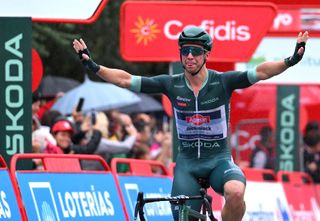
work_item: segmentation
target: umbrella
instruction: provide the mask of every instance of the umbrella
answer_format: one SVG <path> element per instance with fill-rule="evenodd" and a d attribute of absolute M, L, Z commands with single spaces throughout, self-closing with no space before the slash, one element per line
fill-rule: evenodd
<path fill-rule="evenodd" d="M 122 108 L 119 109 L 120 112 L 127 113 L 147 112 L 149 112 L 164 111 L 162 104 L 155 99 L 151 96 L 147 94 L 143 93 L 136 93 L 137 95 L 141 100 L 138 102 L 132 105 L 126 106 Z"/>
<path fill-rule="evenodd" d="M 140 101 L 140 98 L 134 93 L 128 90 L 114 85 L 109 83 L 101 82 L 94 82 L 90 80 L 86 77 L 85 82 L 73 89 L 64 94 L 61 98 L 60 97 L 51 109 L 59 111 L 64 115 L 71 114 L 74 109 L 77 105 L 80 98 L 84 98 L 84 104 L 83 102 L 82 112 L 87 112 L 91 110 L 103 111 L 126 106 L 134 104 Z"/>
<path fill-rule="evenodd" d="M 62 92 L 66 92 L 74 88 L 79 85 L 81 83 L 75 80 L 63 77 L 48 75 L 42 79 L 40 84 L 39 89 L 38 89 L 42 97 L 55 97 L 57 93 Z"/>

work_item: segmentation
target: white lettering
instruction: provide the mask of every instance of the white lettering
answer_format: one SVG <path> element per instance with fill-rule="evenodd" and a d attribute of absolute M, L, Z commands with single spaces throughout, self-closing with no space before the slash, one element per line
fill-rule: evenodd
<path fill-rule="evenodd" d="M 170 203 L 165 201 L 145 204 L 145 208 L 147 216 L 170 216 L 172 215 Z M 170 197 L 170 194 L 158 193 L 146 193 L 145 196 L 147 198 L 157 198 Z M 158 191 L 161 192 L 162 192 L 162 190 Z"/>
<path fill-rule="evenodd" d="M 106 191 L 102 192 L 98 191 L 95 191 L 93 186 L 90 187 L 92 191 L 82 192 L 66 192 L 62 194 L 58 191 L 58 196 L 61 207 L 63 217 L 67 218 L 70 217 L 74 218 L 79 217 L 83 217 L 83 216 L 87 217 L 104 216 L 114 216 L 115 212 L 114 207 L 110 198 L 110 194 Z"/>
<path fill-rule="evenodd" d="M 17 82 L 23 82 L 23 64 L 21 60 L 23 57 L 22 51 L 19 51 L 20 47 L 20 42 L 23 37 L 22 33 L 5 42 L 5 50 L 15 56 L 15 59 L 10 59 L 6 61 L 5 66 L 5 82 L 13 82 L 5 88 L 5 97 L 6 113 L 6 117 L 12 122 L 8 125 L 6 125 L 6 132 L 12 132 L 10 133 L 6 133 L 6 150 L 8 155 L 12 155 L 18 152 L 24 153 L 24 139 L 23 135 L 17 132 L 25 130 L 23 124 L 19 125 L 19 122 L 18 122 L 24 113 L 23 106 L 24 101 L 23 97 L 23 89 Z M 16 108 L 18 110 L 12 110 Z M 14 134 L 11 133 L 14 132 Z"/>
<path fill-rule="evenodd" d="M 281 25 L 285 26 L 289 26 L 291 25 L 293 20 L 292 16 L 288 13 L 279 13 L 275 19 L 274 20 L 273 24 L 273 28 L 277 30 L 278 29 L 279 29 Z"/>
<path fill-rule="evenodd" d="M 10 207 L 6 199 L 6 193 L 4 191 L 0 191 L 0 218 L 10 219 L 11 217 L 11 212 Z"/>
<path fill-rule="evenodd" d="M 19 153 L 24 153 L 23 142 L 24 142 L 24 138 L 22 134 L 15 134 L 11 136 L 7 135 L 6 136 L 6 147 L 7 153 L 8 155 L 12 155 L 18 152 L 19 149 Z"/>
<path fill-rule="evenodd" d="M 17 57 L 21 59 L 23 58 L 23 56 L 22 52 L 19 51 L 20 47 L 20 41 L 22 40 L 23 36 L 23 35 L 21 32 L 20 34 L 11 39 L 6 42 L 5 43 L 5 49 L 13 54 Z"/>
<path fill-rule="evenodd" d="M 215 24 L 215 20 L 203 20 L 199 26 L 200 27 L 207 31 L 210 36 L 214 39 L 221 41 L 249 41 L 251 38 L 250 30 L 249 26 L 243 25 L 238 25 L 236 21 L 233 20 L 224 22 L 223 24 Z M 180 20 L 171 20 L 166 22 L 164 26 L 164 34 L 168 39 L 173 40 L 177 40 L 182 30 L 186 27 L 190 26 L 192 24 L 184 25 Z"/>
<path fill-rule="evenodd" d="M 180 28 L 181 28 L 183 24 L 180 21 L 176 20 L 170 20 L 172 21 L 168 21 L 164 26 L 164 33 L 167 38 L 171 40 L 173 40 L 178 39 L 178 38 L 180 34 L 180 32 L 176 32 L 174 35 L 171 31 L 171 29 L 177 29 L 173 27 L 176 26 Z"/>
<path fill-rule="evenodd" d="M 281 102 L 282 107 L 286 109 L 280 113 L 280 147 L 281 153 L 279 157 L 280 161 L 280 165 L 279 165 L 281 170 L 293 171 L 294 169 L 294 146 L 295 136 L 296 136 L 294 128 L 295 124 L 295 116 L 294 112 L 295 108 L 294 105 L 294 101 L 295 97 L 293 93 L 283 99 Z"/>

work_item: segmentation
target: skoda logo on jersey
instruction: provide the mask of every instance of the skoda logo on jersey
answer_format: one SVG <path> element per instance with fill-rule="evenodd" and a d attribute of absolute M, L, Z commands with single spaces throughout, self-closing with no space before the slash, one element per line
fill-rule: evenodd
<path fill-rule="evenodd" d="M 198 148 L 199 146 L 202 147 L 210 149 L 217 148 L 221 147 L 220 146 L 218 142 L 213 142 L 215 143 L 210 142 L 206 142 L 202 141 L 199 142 L 197 141 L 193 142 L 182 142 L 181 145 L 182 143 L 182 148 Z"/>
<path fill-rule="evenodd" d="M 204 116 L 200 114 L 195 114 L 195 115 L 187 117 L 186 118 L 186 122 L 192 124 L 196 126 L 201 126 L 199 125 L 210 123 L 210 117 L 208 116 Z"/>
<path fill-rule="evenodd" d="M 219 101 L 219 97 L 217 97 L 201 102 L 201 105 L 212 103 L 217 102 L 215 101 Z"/>

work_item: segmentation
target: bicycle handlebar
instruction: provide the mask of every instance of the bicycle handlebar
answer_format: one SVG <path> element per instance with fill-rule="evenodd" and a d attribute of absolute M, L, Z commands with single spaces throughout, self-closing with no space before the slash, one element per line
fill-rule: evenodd
<path fill-rule="evenodd" d="M 209 210 L 208 209 L 208 214 L 211 220 L 215 221 L 216 220 L 213 215 L 210 202 L 210 196 L 207 195 L 205 190 L 201 187 L 200 192 L 201 195 L 192 196 L 188 196 L 182 195 L 170 197 L 149 198 L 144 199 L 143 196 L 143 192 L 139 192 L 137 198 L 137 202 L 135 207 L 134 216 L 134 220 L 137 220 L 138 213 L 139 213 L 140 221 L 146 221 L 144 217 L 143 206 L 147 203 L 157 202 L 162 201 L 168 201 L 173 204 L 183 205 L 187 200 L 195 200 L 199 199 L 204 201 L 205 205 Z"/>

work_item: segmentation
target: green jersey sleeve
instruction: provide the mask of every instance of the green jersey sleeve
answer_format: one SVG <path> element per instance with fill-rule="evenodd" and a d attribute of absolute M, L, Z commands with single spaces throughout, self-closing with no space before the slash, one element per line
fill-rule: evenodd
<path fill-rule="evenodd" d="M 169 75 L 160 75 L 152 77 L 148 77 L 136 76 L 133 75 L 130 87 L 130 90 L 137 92 L 150 93 L 162 93 L 166 94 L 170 87 L 172 81 L 172 77 Z"/>

